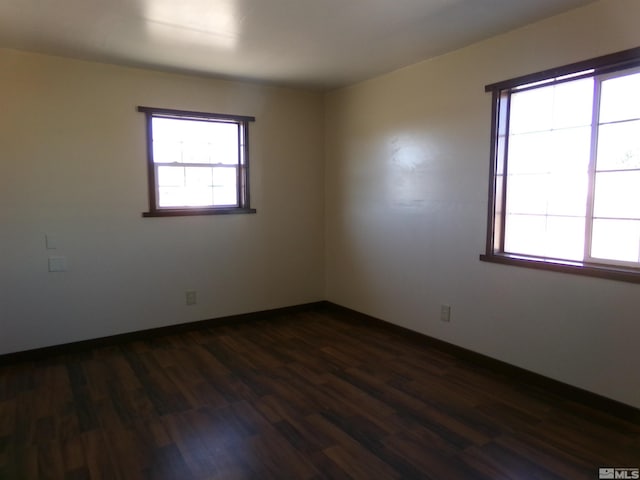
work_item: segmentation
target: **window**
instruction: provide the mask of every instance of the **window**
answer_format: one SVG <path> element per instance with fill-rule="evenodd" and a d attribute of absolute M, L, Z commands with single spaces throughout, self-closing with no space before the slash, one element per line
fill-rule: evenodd
<path fill-rule="evenodd" d="M 249 191 L 248 125 L 255 118 L 251 117 L 153 108 L 139 106 L 138 111 L 146 113 L 149 202 L 149 212 L 144 212 L 144 216 L 170 216 L 239 213 L 256 213 L 250 208 Z"/>
<path fill-rule="evenodd" d="M 640 48 L 638 48 L 487 86 L 485 90 L 493 93 L 492 159 L 487 242 L 487 248 L 482 260 L 640 282 Z"/>

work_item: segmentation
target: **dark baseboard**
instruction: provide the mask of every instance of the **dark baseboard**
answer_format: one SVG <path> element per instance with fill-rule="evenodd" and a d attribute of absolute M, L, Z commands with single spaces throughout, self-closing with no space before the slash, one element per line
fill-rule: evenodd
<path fill-rule="evenodd" d="M 269 310 L 172 325 L 110 336 L 0 355 L 0 365 L 41 360 L 56 356 L 81 352 L 96 348 L 111 346 L 128 342 L 145 340 L 199 329 L 272 319 L 288 314 L 312 311 L 323 311 L 338 315 L 345 321 L 374 325 L 422 345 L 436 349 L 463 361 L 508 379 L 519 385 L 523 385 L 549 393 L 568 401 L 601 411 L 627 421 L 640 424 L 640 410 L 629 405 L 550 378 L 470 350 L 417 332 L 339 305 L 326 301 L 320 301 L 311 303 Z"/>
<path fill-rule="evenodd" d="M 102 337 L 63 344 L 50 346 L 5 354 L 0 355 L 0 365 L 12 364 L 22 362 L 37 361 L 59 355 L 63 355 L 81 352 L 96 348 L 106 347 L 129 342 L 147 340 L 152 338 L 176 334 L 199 329 L 230 325 L 268 319 L 283 315 L 312 310 L 316 310 L 325 306 L 327 302 L 321 301 L 311 303 L 268 310 L 235 315 L 184 323 L 177 324 Z"/>
<path fill-rule="evenodd" d="M 318 305 L 323 308 L 342 315 L 346 320 L 357 321 L 374 325 L 423 345 L 436 349 L 463 361 L 467 362 L 501 376 L 515 383 L 546 392 L 570 402 L 582 405 L 640 425 L 640 409 L 626 404 L 533 372 L 467 349 L 388 322 L 330 302 L 325 302 Z"/>

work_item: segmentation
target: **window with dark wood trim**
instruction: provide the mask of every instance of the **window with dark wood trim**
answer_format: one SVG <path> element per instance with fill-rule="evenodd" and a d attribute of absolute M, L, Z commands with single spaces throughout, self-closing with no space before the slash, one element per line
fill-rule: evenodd
<path fill-rule="evenodd" d="M 593 276 L 640 283 L 640 47 L 489 85 L 484 89 L 492 94 L 492 140 L 486 251 L 479 258 L 484 261 Z"/>
<path fill-rule="evenodd" d="M 248 213 L 256 213 L 250 206 L 248 124 L 255 121 L 255 117 L 167 109 L 139 106 L 137 110 L 146 114 L 147 156 L 149 211 L 142 214 L 148 217 Z"/>

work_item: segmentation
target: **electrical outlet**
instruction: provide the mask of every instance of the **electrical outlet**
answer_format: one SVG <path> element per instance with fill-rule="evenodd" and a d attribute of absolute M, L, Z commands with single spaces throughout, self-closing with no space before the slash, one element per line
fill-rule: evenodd
<path fill-rule="evenodd" d="M 443 322 L 450 322 L 451 320 L 451 309 L 450 305 L 443 305 L 445 304 L 441 305 L 440 314 L 440 320 Z"/>
<path fill-rule="evenodd" d="M 197 302 L 197 296 L 196 291 L 186 291 L 185 294 L 186 305 L 195 305 Z"/>
<path fill-rule="evenodd" d="M 67 272 L 67 258 L 63 256 L 48 256 L 48 272 Z"/>
<path fill-rule="evenodd" d="M 58 247 L 58 239 L 57 235 L 53 234 L 47 234 L 46 233 L 45 238 L 46 249 L 50 250 L 59 248 Z"/>

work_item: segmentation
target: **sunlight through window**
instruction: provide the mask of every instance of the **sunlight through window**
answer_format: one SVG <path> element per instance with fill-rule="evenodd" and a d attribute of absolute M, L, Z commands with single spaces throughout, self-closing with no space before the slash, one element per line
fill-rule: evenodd
<path fill-rule="evenodd" d="M 528 75 L 520 85 L 517 79 L 486 87 L 494 93 L 494 159 L 492 183 L 491 214 L 486 259 L 500 257 L 604 269 L 621 268 L 631 273 L 640 266 L 640 59 L 629 51 L 615 57 L 615 66 L 606 65 L 602 58 L 594 60 L 598 68 L 564 72 L 547 78 L 540 74 Z"/>
<path fill-rule="evenodd" d="M 248 208 L 248 164 L 247 159 L 248 149 L 246 132 L 252 117 L 245 117 L 154 109 L 140 106 L 139 110 L 147 113 L 148 129 L 150 192 L 150 214 L 195 212 L 204 213 L 226 212 Z"/>

